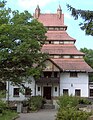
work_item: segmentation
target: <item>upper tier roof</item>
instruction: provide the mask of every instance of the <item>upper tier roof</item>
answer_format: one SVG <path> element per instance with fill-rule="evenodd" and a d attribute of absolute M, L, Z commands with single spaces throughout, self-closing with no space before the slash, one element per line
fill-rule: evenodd
<path fill-rule="evenodd" d="M 67 55 L 83 55 L 85 54 L 77 50 L 77 48 L 72 44 L 67 44 L 61 45 L 57 44 L 59 45 L 51 44 L 45 44 L 44 46 L 43 44 L 42 51 L 42 52 L 51 54 L 55 54 L 58 55 L 56 54 L 60 55 L 58 54 Z"/>
<path fill-rule="evenodd" d="M 64 26 L 64 14 L 61 15 L 61 18 L 59 18 L 57 14 L 40 14 L 39 18 L 38 16 L 38 21 L 42 23 L 43 23 L 44 26 L 60 26 L 58 27 L 63 26 Z"/>
<path fill-rule="evenodd" d="M 80 72 L 80 71 L 83 72 L 93 72 L 93 69 L 82 59 L 75 59 L 71 58 L 73 59 L 69 58 L 71 59 L 51 59 L 54 63 L 60 67 L 64 72 L 74 71 L 75 73 L 75 71 Z"/>
<path fill-rule="evenodd" d="M 72 41 L 70 40 L 75 41 L 75 39 L 69 36 L 66 31 L 47 31 L 46 36 L 47 36 L 47 40 L 59 40 L 70 41 Z"/>

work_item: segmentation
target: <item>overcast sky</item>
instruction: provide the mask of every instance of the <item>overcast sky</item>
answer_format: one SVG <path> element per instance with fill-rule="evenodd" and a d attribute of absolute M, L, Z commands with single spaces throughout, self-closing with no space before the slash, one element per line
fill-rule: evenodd
<path fill-rule="evenodd" d="M 86 36 L 83 30 L 82 32 L 79 27 L 80 20 L 76 21 L 70 16 L 70 12 L 67 9 L 66 4 L 69 4 L 78 9 L 80 9 L 93 10 L 93 0 L 7 0 L 7 6 L 11 8 L 13 9 L 11 10 L 19 10 L 20 12 L 24 12 L 22 11 L 27 10 L 33 14 L 35 9 L 37 5 L 39 5 L 41 10 L 41 13 L 56 13 L 57 9 L 59 5 L 59 3 L 65 16 L 65 25 L 69 26 L 67 31 L 70 36 L 76 39 L 76 44 L 75 44 L 78 49 L 83 48 L 85 47 L 89 49 L 93 49 L 93 37 L 91 36 Z"/>

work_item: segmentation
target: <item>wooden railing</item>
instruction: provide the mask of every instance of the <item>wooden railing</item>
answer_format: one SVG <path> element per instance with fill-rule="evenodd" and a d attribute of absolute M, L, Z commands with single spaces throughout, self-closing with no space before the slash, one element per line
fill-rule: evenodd
<path fill-rule="evenodd" d="M 59 83 L 60 79 L 59 77 L 48 77 L 50 78 L 41 77 L 41 78 L 36 80 L 36 83 Z"/>

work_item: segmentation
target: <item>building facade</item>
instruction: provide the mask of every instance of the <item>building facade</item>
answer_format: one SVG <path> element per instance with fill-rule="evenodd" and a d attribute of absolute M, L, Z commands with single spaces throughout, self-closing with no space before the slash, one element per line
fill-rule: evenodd
<path fill-rule="evenodd" d="M 84 53 L 78 51 L 75 45 L 76 40 L 68 35 L 66 31 L 68 26 L 64 25 L 64 15 L 60 6 L 59 7 L 57 10 L 57 13 L 53 14 L 46 14 L 48 13 L 42 14 L 38 5 L 37 8 L 36 7 L 35 12 L 34 17 L 40 22 L 47 28 L 47 32 L 46 34 L 47 38 L 41 50 L 44 53 L 48 53 L 50 58 L 43 62 L 45 62 L 46 67 L 43 71 L 42 75 L 41 75 L 40 79 L 34 80 L 34 78 L 32 77 L 28 78 L 32 80 L 31 84 L 29 84 L 25 83 L 27 87 L 31 88 L 29 89 L 25 89 L 25 95 L 22 94 L 17 86 L 14 86 L 7 82 L 8 97 L 5 99 L 8 99 L 10 101 L 21 101 L 25 99 L 32 94 L 32 96 L 40 95 L 41 96 L 47 99 L 53 99 L 59 96 L 64 94 L 73 95 L 84 97 L 89 97 L 89 73 L 93 72 L 93 69 L 84 61 L 83 56 L 84 58 Z"/>

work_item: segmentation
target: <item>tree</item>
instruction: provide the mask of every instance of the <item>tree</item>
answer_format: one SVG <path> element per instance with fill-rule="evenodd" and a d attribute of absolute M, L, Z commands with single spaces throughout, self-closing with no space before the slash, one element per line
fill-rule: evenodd
<path fill-rule="evenodd" d="M 85 60 L 89 65 L 90 66 L 93 68 L 93 50 L 92 49 L 82 48 L 79 50 L 84 53 L 85 53 L 85 57 L 84 58 Z M 93 81 L 93 74 L 90 74 L 90 81 Z"/>
<path fill-rule="evenodd" d="M 89 35 L 93 36 L 93 11 L 87 10 L 76 9 L 70 5 L 68 4 L 67 3 L 68 10 L 71 11 L 71 14 L 74 18 L 76 21 L 80 16 L 84 21 L 83 22 L 79 24 L 81 29 L 84 30 L 86 31 L 84 32 L 88 35 Z"/>
<path fill-rule="evenodd" d="M 43 62 L 46 58 L 47 57 L 46 54 L 42 53 L 41 52 L 41 48 L 45 41 L 46 37 L 45 35 L 46 31 L 46 30 L 43 25 L 33 18 L 29 12 L 27 11 L 25 11 L 21 13 L 18 11 L 12 11 L 10 8 L 6 9 L 5 6 L 5 1 L 1 1 L 3 2 L 0 2 L 0 77 L 2 81 L 7 80 L 13 81 L 14 83 L 21 84 L 23 79 L 21 78 L 26 78 L 30 76 L 34 76 L 35 77 L 40 75 L 40 71 L 42 70 Z"/>

